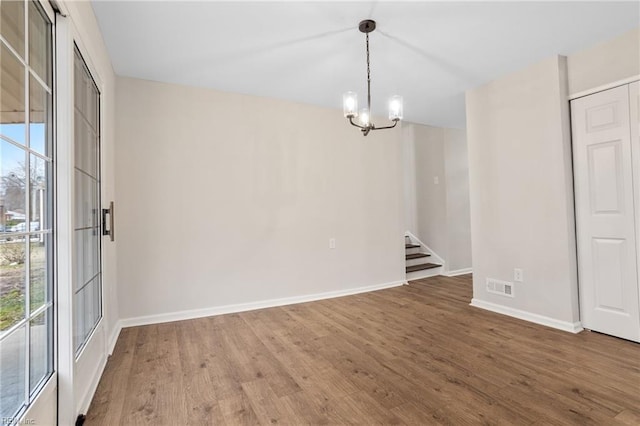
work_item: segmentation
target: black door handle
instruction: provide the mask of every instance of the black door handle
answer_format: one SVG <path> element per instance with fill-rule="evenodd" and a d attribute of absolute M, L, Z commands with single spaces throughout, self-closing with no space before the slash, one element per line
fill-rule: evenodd
<path fill-rule="evenodd" d="M 109 209 L 102 209 L 102 236 L 110 236 L 110 241 L 114 241 L 114 202 L 111 200 Z M 109 215 L 109 226 L 107 229 L 107 223 L 106 216 Z"/>

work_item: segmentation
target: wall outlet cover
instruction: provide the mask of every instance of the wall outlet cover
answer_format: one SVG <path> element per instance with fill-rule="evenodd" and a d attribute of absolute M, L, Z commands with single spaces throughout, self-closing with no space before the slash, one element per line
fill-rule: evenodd
<path fill-rule="evenodd" d="M 514 271 L 514 281 L 517 282 L 523 282 L 523 270 L 519 268 L 515 268 Z"/>

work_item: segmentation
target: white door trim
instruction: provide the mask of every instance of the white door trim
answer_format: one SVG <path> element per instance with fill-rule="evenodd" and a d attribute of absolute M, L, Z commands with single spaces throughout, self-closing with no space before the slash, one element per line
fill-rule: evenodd
<path fill-rule="evenodd" d="M 625 85 L 635 82 L 640 81 L 640 74 L 635 76 L 619 80 L 589 89 L 569 95 L 568 99 L 569 101 L 583 97 L 614 88 Z"/>
<path fill-rule="evenodd" d="M 72 207 L 74 198 L 73 183 L 73 162 L 74 158 L 73 137 L 73 39 L 70 18 L 58 15 L 56 21 L 56 124 L 56 153 L 57 165 L 56 169 L 57 213 L 57 284 L 58 376 L 58 424 L 66 425 L 75 423 L 74 374 L 75 356 L 73 346 L 73 290 L 72 286 L 73 270 L 73 226 L 74 212 Z"/>

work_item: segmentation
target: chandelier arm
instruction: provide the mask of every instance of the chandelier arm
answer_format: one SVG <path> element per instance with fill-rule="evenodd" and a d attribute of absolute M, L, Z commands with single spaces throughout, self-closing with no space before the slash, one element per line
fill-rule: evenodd
<path fill-rule="evenodd" d="M 397 124 L 399 120 L 394 120 L 394 124 L 390 126 L 380 127 L 373 127 L 372 130 L 393 129 L 392 128 L 396 127 Z"/>
<path fill-rule="evenodd" d="M 349 117 L 349 121 L 351 125 L 359 128 L 364 130 L 364 129 L 368 128 L 367 127 L 359 125 L 353 122 L 353 118 L 351 117 Z"/>

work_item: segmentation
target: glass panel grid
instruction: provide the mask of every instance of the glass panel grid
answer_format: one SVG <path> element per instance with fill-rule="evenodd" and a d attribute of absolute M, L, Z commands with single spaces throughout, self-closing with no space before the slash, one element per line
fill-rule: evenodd
<path fill-rule="evenodd" d="M 74 177 L 75 197 L 74 250 L 74 313 L 75 319 L 74 344 L 78 356 L 102 316 L 101 281 L 101 268 L 100 179 L 99 154 L 99 92 L 81 55 L 76 48 L 75 54 L 74 77 L 74 140 L 75 172 Z"/>
<path fill-rule="evenodd" d="M 53 371 L 53 313 L 51 225 L 53 198 L 49 189 L 52 182 L 52 93 L 50 88 L 52 80 L 52 26 L 38 1 L 2 0 L 0 4 L 0 356 L 0 418 L 13 418 L 29 406 L 39 386 Z"/>

